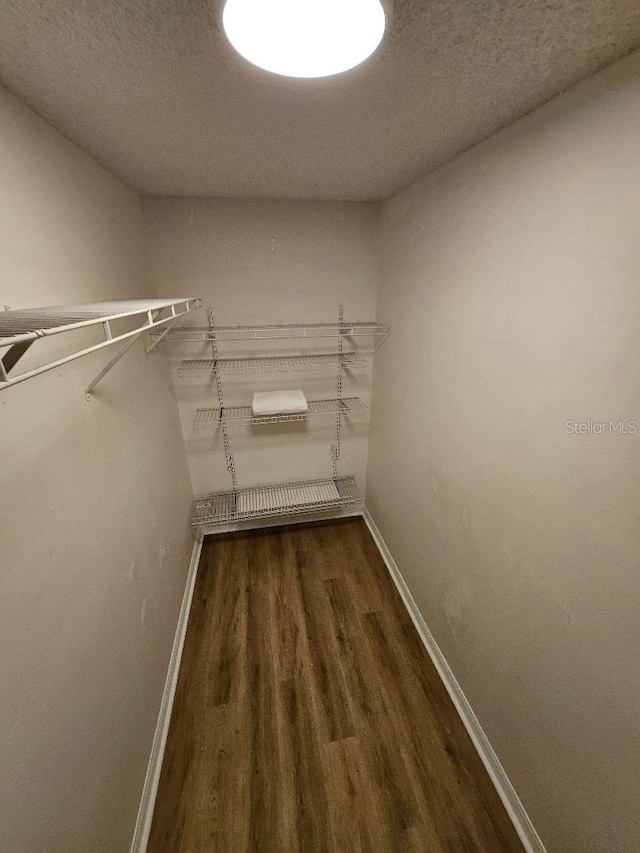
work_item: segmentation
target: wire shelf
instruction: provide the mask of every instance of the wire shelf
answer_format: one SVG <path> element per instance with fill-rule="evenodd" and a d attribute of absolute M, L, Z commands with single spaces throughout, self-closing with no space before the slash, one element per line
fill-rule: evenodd
<path fill-rule="evenodd" d="M 339 508 L 353 505 L 361 501 L 354 477 L 350 476 L 333 479 L 324 479 L 280 484 L 214 493 L 198 499 L 194 503 L 192 525 L 196 530 L 231 522 L 308 513 L 331 508 Z"/>
<path fill-rule="evenodd" d="M 386 338 L 390 332 L 390 327 L 380 323 L 365 321 L 333 323 L 251 325 L 215 326 L 215 335 L 218 341 L 232 341 L 332 337 L 336 336 Z M 209 327 L 199 326 L 190 326 L 172 330 L 164 340 L 176 342 L 198 342 L 211 340 L 212 332 Z"/>
<path fill-rule="evenodd" d="M 8 346 L 13 344 L 103 323 L 140 315 L 148 316 L 150 312 L 170 311 L 164 317 L 170 318 L 200 305 L 200 299 L 181 299 L 124 300 L 113 302 L 90 303 L 27 309 L 17 309 L 0 311 L 0 346 Z M 149 320 L 149 328 L 154 324 Z"/>
<path fill-rule="evenodd" d="M 284 356 L 271 356 L 247 358 L 222 358 L 215 361 L 211 359 L 198 359 L 184 360 L 179 363 L 178 374 L 182 376 L 189 376 L 214 373 L 216 365 L 221 373 L 242 374 L 260 373 L 299 372 L 314 370 L 335 369 L 340 366 L 344 369 L 360 368 L 367 365 L 367 360 L 364 356 L 354 353 L 324 353 L 319 354 Z"/>
<path fill-rule="evenodd" d="M 161 326 L 165 327 L 158 337 L 158 341 L 178 319 L 202 305 L 200 299 L 192 298 L 173 299 L 125 300 L 110 302 L 80 304 L 0 311 L 0 349 L 8 348 L 0 356 L 0 390 L 61 366 L 76 359 L 114 344 L 128 340 L 130 346 L 145 332 Z M 78 330 L 94 328 L 104 339 L 78 349 L 79 343 L 71 338 L 69 345 L 72 351 L 63 357 L 50 360 L 22 373 L 11 372 L 32 345 L 48 337 Z M 126 346 L 107 366 L 87 388 L 87 395 L 127 350 Z M 111 325 L 125 319 L 130 320 L 133 328 L 117 330 Z"/>
<path fill-rule="evenodd" d="M 224 423 L 229 427 L 249 425 L 261 425 L 277 423 L 299 422 L 317 418 L 334 418 L 338 413 L 345 414 L 362 414 L 368 412 L 368 407 L 363 401 L 356 397 L 338 399 L 308 400 L 308 412 L 287 413 L 263 416 L 254 415 L 251 406 L 216 408 L 201 408 L 197 409 L 193 424 L 194 429 L 216 429 Z"/>

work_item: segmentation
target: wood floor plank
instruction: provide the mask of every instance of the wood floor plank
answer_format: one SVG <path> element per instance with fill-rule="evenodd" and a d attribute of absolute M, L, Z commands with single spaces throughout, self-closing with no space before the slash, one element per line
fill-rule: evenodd
<path fill-rule="evenodd" d="M 201 667 L 200 688 L 206 692 L 206 702 L 216 706 L 238 701 L 245 687 L 243 672 L 246 657 L 247 617 L 249 612 L 248 597 L 250 588 L 248 559 L 242 551 L 228 547 L 221 550 L 226 562 L 222 570 L 209 570 L 206 574 L 211 576 L 210 591 L 207 596 L 206 620 L 199 638 L 198 660 Z"/>
<path fill-rule="evenodd" d="M 285 759 L 280 768 L 281 775 L 280 780 L 284 785 L 283 808 L 280 815 L 284 836 L 282 846 L 272 849 L 298 850 L 304 853 L 321 853 L 326 850 L 329 821 L 329 808 L 325 778 L 322 768 L 320 753 L 321 728 L 319 724 L 318 711 L 314 706 L 310 683 L 304 679 L 282 681 L 279 685 L 281 703 L 279 717 L 281 740 L 281 755 Z"/>
<path fill-rule="evenodd" d="M 278 548 L 272 537 L 255 537 L 249 555 L 250 581 L 248 589 L 247 666 L 247 688 L 246 709 L 248 727 L 247 736 L 250 761 L 247 781 L 249 790 L 249 829 L 248 836 L 249 850 L 282 850 L 282 829 L 279 814 L 281 808 L 280 761 L 277 720 L 278 692 L 274 646 L 277 640 L 277 623 L 273 585 L 270 581 L 271 569 L 270 558 L 274 549 L 277 557 Z"/>
<path fill-rule="evenodd" d="M 454 853 L 523 853 L 519 840 L 418 636 L 372 539 L 361 518 L 328 523 L 300 525 L 214 537 L 204 542 L 148 849 L 151 853 Z"/>
<path fill-rule="evenodd" d="M 200 733 L 196 746 L 197 760 L 192 761 L 192 772 L 188 778 L 182 795 L 188 806 L 188 834 L 183 834 L 179 850 L 194 853 L 205 853 L 210 850 L 247 850 L 249 823 L 247 819 L 248 811 L 248 791 L 242 780 L 241 768 L 248 770 L 247 754 L 244 728 L 241 724 L 243 708 L 239 705 L 228 704 L 215 707 L 208 716 L 207 725 Z"/>
<path fill-rule="evenodd" d="M 323 708 L 328 740 L 332 741 L 353 736 L 355 732 L 343 674 L 334 647 L 334 639 L 329 618 L 329 602 L 322 580 L 322 572 L 317 572 L 318 564 L 314 550 L 308 543 L 308 531 L 301 531 L 301 538 L 304 547 L 296 551 L 296 571 L 295 579 L 299 592 L 299 601 L 309 648 L 309 664 L 315 684 L 317 696 Z M 323 564 L 322 557 L 319 562 Z"/>
<path fill-rule="evenodd" d="M 327 796 L 331 806 L 329 813 L 329 831 L 325 843 L 325 849 L 337 852 L 352 853 L 360 853 L 363 849 L 363 829 L 367 810 L 363 790 L 361 747 L 359 740 L 353 737 L 327 743 L 322 750 L 322 768 L 326 783 Z"/>

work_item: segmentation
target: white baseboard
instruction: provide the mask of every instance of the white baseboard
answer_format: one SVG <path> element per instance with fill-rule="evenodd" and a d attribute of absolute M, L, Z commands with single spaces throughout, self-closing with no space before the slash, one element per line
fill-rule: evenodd
<path fill-rule="evenodd" d="M 166 743 L 178 677 L 193 595 L 204 537 L 198 533 L 193 549 L 175 635 L 157 723 L 132 842 L 129 853 L 145 853 L 147 847 Z"/>
<path fill-rule="evenodd" d="M 363 516 L 422 642 L 426 649 L 466 729 L 525 848 L 528 853 L 547 853 L 544 846 L 516 792 L 454 675 L 423 618 L 405 582 L 403 577 L 369 511 L 365 508 Z"/>

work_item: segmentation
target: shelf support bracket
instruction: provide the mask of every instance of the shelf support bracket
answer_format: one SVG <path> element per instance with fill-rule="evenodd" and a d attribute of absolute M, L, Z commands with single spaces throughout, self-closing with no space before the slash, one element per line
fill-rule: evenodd
<path fill-rule="evenodd" d="M 137 334 L 132 337 L 123 348 L 122 350 L 113 357 L 97 375 L 85 390 L 85 396 L 87 401 L 91 401 L 94 388 L 115 365 L 135 344 L 139 339 L 148 329 L 144 328 Z M 149 311 L 149 326 L 159 317 L 160 312 L 154 312 L 153 318 Z"/>
<path fill-rule="evenodd" d="M 390 335 L 391 331 L 391 327 L 388 327 L 385 332 L 378 341 L 374 343 L 374 350 L 373 348 L 374 353 L 378 351 L 382 345 L 383 345 Z"/>
<path fill-rule="evenodd" d="M 33 339 L 29 341 L 25 341 L 12 345 L 0 360 L 0 378 L 3 382 L 8 380 L 8 374 L 14 367 L 34 342 Z"/>
<path fill-rule="evenodd" d="M 138 340 L 144 332 L 140 332 L 138 335 L 134 336 L 116 356 L 108 362 L 106 366 L 101 370 L 85 390 L 85 396 L 88 401 L 91 401 L 93 389 L 104 377 L 111 369 L 133 346 Z"/>
<path fill-rule="evenodd" d="M 172 328 L 180 317 L 176 317 L 173 321 L 168 323 L 162 333 L 157 336 L 152 342 L 149 347 L 145 348 L 145 357 L 148 358 L 149 356 L 158 345 Z"/>

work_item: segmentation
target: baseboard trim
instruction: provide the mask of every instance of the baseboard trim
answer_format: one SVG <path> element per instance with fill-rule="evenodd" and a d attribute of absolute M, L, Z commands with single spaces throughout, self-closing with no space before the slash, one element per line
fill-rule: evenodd
<path fill-rule="evenodd" d="M 545 847 L 479 722 L 471 706 L 422 616 L 401 573 L 369 511 L 365 507 L 363 517 L 395 584 L 422 642 L 426 649 L 463 723 L 525 848 L 528 853 L 546 853 Z"/>
<path fill-rule="evenodd" d="M 175 635 L 150 756 L 137 818 L 130 853 L 145 853 L 147 847 L 170 721 L 193 595 L 204 537 L 198 533 L 193 549 Z"/>

